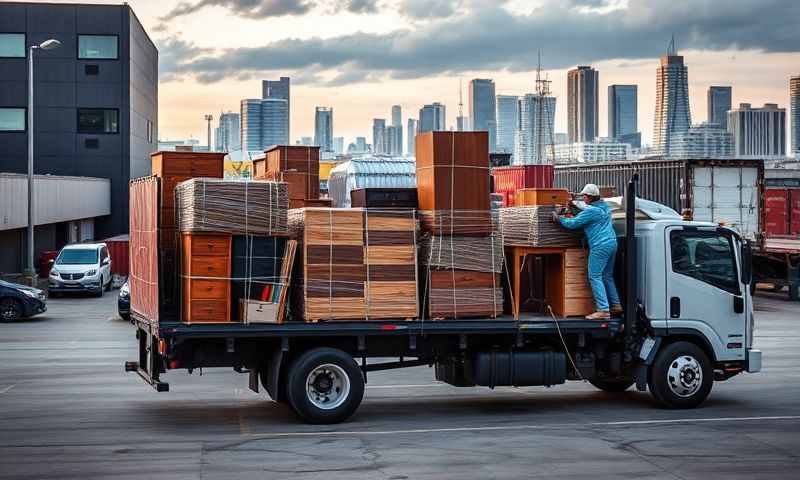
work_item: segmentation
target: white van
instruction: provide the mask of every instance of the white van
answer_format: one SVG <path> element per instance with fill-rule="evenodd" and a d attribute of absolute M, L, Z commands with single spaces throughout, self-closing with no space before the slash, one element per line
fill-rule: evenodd
<path fill-rule="evenodd" d="M 104 291 L 111 289 L 111 260 L 106 243 L 69 244 L 60 251 L 51 269 L 49 279 L 49 293 L 57 293 L 83 291 L 94 293 L 97 297 L 102 296 Z"/>

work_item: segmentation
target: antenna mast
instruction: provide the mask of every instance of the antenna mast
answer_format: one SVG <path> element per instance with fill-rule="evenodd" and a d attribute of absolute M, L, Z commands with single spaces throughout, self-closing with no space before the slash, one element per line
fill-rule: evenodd
<path fill-rule="evenodd" d="M 551 82 L 546 74 L 543 79 L 541 73 L 541 51 L 537 53 L 538 59 L 535 84 L 535 89 L 537 100 L 536 108 L 537 120 L 535 127 L 536 129 L 536 163 L 555 163 L 554 138 L 554 133 L 549 121 L 551 114 L 548 99 L 551 94 L 550 86 Z M 544 152 L 547 152 L 547 159 Z"/>

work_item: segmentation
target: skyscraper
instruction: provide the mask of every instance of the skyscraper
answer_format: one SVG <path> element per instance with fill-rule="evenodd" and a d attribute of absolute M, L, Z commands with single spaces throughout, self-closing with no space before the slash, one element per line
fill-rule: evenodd
<path fill-rule="evenodd" d="M 579 66 L 568 72 L 568 133 L 570 142 L 591 142 L 599 135 L 599 112 L 598 108 L 599 102 L 599 75 L 598 71 L 589 66 Z"/>
<path fill-rule="evenodd" d="M 403 137 L 402 114 L 402 110 L 400 105 L 395 105 L 391 107 L 392 122 L 391 126 L 396 127 L 396 128 L 393 132 L 394 137 L 393 142 L 397 146 L 397 150 L 396 155 L 402 155 L 403 151 Z"/>
<path fill-rule="evenodd" d="M 638 89 L 637 85 L 610 85 L 608 88 L 608 137 L 615 139 L 624 143 L 630 143 L 633 148 L 641 148 L 640 136 L 638 135 Z M 625 141 L 629 139 L 634 141 Z"/>
<path fill-rule="evenodd" d="M 728 86 L 710 86 L 707 92 L 707 122 L 710 124 L 715 124 L 723 129 L 727 129 L 727 112 L 731 109 L 732 103 L 732 87 Z"/>
<path fill-rule="evenodd" d="M 800 159 L 800 75 L 791 77 L 790 82 L 790 105 L 791 127 L 791 151 L 796 159 Z"/>
<path fill-rule="evenodd" d="M 469 84 L 469 122 L 471 131 L 487 131 L 489 139 L 489 148 L 490 152 L 496 151 L 497 137 L 496 105 L 495 104 L 495 85 L 492 79 L 472 79 Z"/>
<path fill-rule="evenodd" d="M 496 151 L 506 153 L 513 153 L 514 149 L 514 140 L 516 131 L 518 115 L 518 97 L 510 95 L 496 95 L 496 102 L 497 138 Z"/>
<path fill-rule="evenodd" d="M 688 70 L 683 61 L 683 57 L 676 54 L 673 40 L 666 55 L 662 56 L 657 71 L 656 94 L 656 100 L 653 135 L 653 148 L 656 153 L 666 157 L 670 156 L 672 145 L 676 134 L 688 131 L 691 124 L 688 89 Z"/>
<path fill-rule="evenodd" d="M 731 133 L 721 128 L 716 124 L 703 123 L 703 124 L 692 126 L 685 132 L 677 134 L 675 136 L 674 148 L 671 154 L 672 158 L 692 159 L 725 158 L 730 158 L 734 154 L 733 138 Z"/>
<path fill-rule="evenodd" d="M 241 101 L 241 149 L 246 152 L 262 152 L 271 145 L 284 145 L 289 143 L 288 124 L 288 102 L 282 99 L 271 98 L 267 99 L 245 99 Z"/>
<path fill-rule="evenodd" d="M 378 154 L 387 153 L 386 136 L 386 123 L 385 119 L 373 119 L 373 153 Z"/>
<path fill-rule="evenodd" d="M 515 137 L 515 148 L 513 158 L 513 165 L 541 164 L 550 163 L 548 148 L 553 142 L 553 138 L 556 98 L 551 96 L 543 96 L 535 94 L 528 94 L 518 99 L 518 114 L 517 131 Z"/>
<path fill-rule="evenodd" d="M 418 133 L 433 131 L 442 131 L 446 130 L 446 113 L 445 106 L 438 102 L 437 102 L 423 106 L 419 113 L 419 120 Z"/>
<path fill-rule="evenodd" d="M 752 108 L 749 103 L 741 103 L 739 108 L 728 111 L 728 130 L 733 136 L 735 157 L 744 158 L 759 158 L 782 157 L 786 155 L 786 110 L 774 104 L 766 104 L 761 108 Z"/>
<path fill-rule="evenodd" d="M 219 152 L 231 152 L 239 150 L 241 145 L 240 132 L 240 113 L 228 112 L 226 113 L 220 113 L 218 126 L 215 131 L 215 150 Z"/>
<path fill-rule="evenodd" d="M 315 132 L 314 143 L 319 146 L 321 151 L 333 152 L 333 109 L 330 107 L 316 107 L 315 112 Z"/>
<path fill-rule="evenodd" d="M 406 154 L 409 156 L 415 156 L 415 140 L 417 129 L 417 123 L 418 125 L 417 119 L 409 118 L 407 122 L 407 145 Z"/>
<path fill-rule="evenodd" d="M 401 132 L 401 127 L 397 126 L 391 125 L 386 127 L 385 132 L 385 153 L 395 156 L 399 156 L 402 155 Z"/>
<path fill-rule="evenodd" d="M 264 99 L 273 98 L 286 100 L 287 105 L 287 113 L 286 125 L 287 137 L 290 130 L 289 126 L 290 120 L 290 77 L 280 77 L 280 80 L 262 80 L 262 98 Z"/>
<path fill-rule="evenodd" d="M 343 154 L 344 152 L 344 137 L 334 137 L 333 140 L 333 151 L 337 154 Z"/>

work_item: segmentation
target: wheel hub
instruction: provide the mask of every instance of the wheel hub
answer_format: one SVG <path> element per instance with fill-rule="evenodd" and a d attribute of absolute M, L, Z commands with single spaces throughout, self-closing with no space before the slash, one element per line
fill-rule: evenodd
<path fill-rule="evenodd" d="M 316 407 L 325 410 L 332 410 L 342 405 L 348 399 L 350 392 L 350 381 L 348 375 L 340 366 L 332 364 L 324 364 L 313 369 L 308 375 L 306 382 L 306 391 L 307 399 Z"/>
<path fill-rule="evenodd" d="M 678 396 L 683 398 L 690 397 L 696 393 L 700 389 L 703 380 L 702 371 L 699 362 L 693 357 L 686 354 L 675 359 L 670 366 L 667 372 L 667 382 L 672 392 Z"/>

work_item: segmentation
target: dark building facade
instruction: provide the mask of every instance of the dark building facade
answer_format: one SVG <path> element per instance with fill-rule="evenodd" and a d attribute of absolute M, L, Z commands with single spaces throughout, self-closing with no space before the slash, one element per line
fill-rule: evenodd
<path fill-rule="evenodd" d="M 158 52 L 129 5 L 102 5 L 0 2 L 0 119 L 5 119 L 0 125 L 0 172 L 27 173 L 27 120 L 20 122 L 19 117 L 27 119 L 28 63 L 29 47 L 52 38 L 61 42 L 61 47 L 51 50 L 36 50 L 34 54 L 34 168 L 36 174 L 103 178 L 111 180 L 110 214 L 95 219 L 94 238 L 101 239 L 128 231 L 128 179 L 150 174 L 149 154 L 157 148 Z"/>

